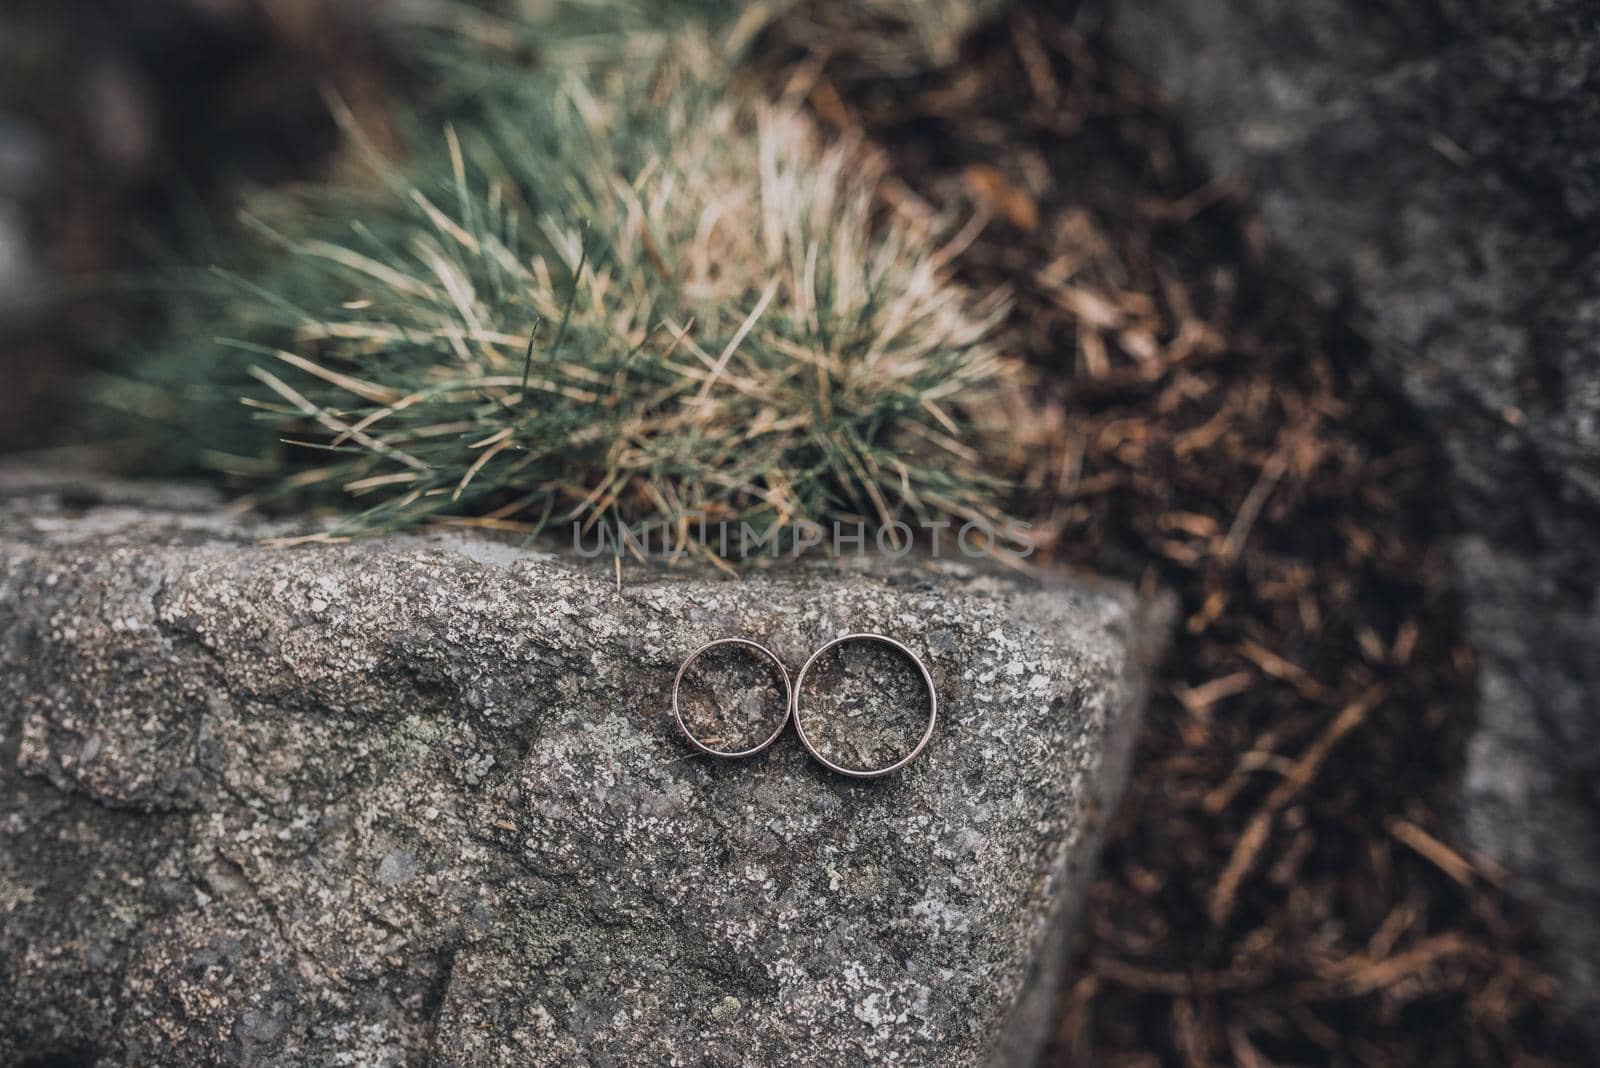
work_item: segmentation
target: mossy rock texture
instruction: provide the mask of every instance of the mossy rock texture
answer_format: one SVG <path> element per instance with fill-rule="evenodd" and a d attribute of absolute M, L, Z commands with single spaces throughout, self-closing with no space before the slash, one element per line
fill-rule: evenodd
<path fill-rule="evenodd" d="M 687 569 L 614 568 L 477 534 L 420 534 L 284 549 L 261 544 L 284 528 L 227 513 L 185 490 L 0 473 L 0 1062 L 62 1056 L 86 1063 L 677 1065 L 1024 1064 L 1051 1026 L 1070 923 L 1108 808 L 1121 786 L 1147 671 L 1168 613 L 1117 585 L 1003 576 L 969 561 L 790 561 L 737 580 Z M 902 773 L 872 782 L 843 779 L 812 762 L 790 732 L 752 760 L 725 763 L 694 753 L 677 733 L 668 705 L 674 672 L 687 651 L 716 636 L 752 636 L 794 667 L 826 639 L 861 629 L 894 635 L 926 660 L 941 695 L 941 722 L 930 748 Z"/>

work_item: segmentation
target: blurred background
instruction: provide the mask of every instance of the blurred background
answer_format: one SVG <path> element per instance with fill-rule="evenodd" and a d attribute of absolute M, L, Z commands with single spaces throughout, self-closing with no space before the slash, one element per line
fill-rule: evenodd
<path fill-rule="evenodd" d="M 1477 656 L 1450 557 L 1460 514 L 1439 502 L 1453 461 L 1403 389 L 1374 361 L 1365 318 L 1279 257 L 1243 178 L 1211 173 L 1172 105 L 1125 54 L 1099 5 L 997 4 L 930 68 L 886 60 L 895 24 L 849 3 L 794 4 L 757 42 L 748 91 L 784 92 L 798 69 L 815 118 L 834 135 L 864 136 L 887 154 L 904 208 L 957 210 L 981 221 L 952 267 L 962 285 L 1013 295 L 1002 341 L 1039 372 L 1039 393 L 1052 410 L 1059 481 L 1036 489 L 1032 517 L 1047 536 L 1041 558 L 1177 590 L 1185 610 L 1078 946 L 1053 1064 L 1581 1064 L 1585 1055 L 1549 962 L 1538 897 L 1513 892 L 1513 875 L 1462 843 L 1454 810 L 1474 726 Z M 354 172 L 330 99 L 339 99 L 380 154 L 403 159 L 419 69 L 375 23 L 436 21 L 434 0 L 8 0 L 0 14 L 0 449 L 145 471 L 138 447 L 104 434 L 92 399 L 123 388 L 125 370 L 169 335 L 174 301 L 159 281 L 169 268 L 225 260 L 239 205 L 262 190 Z M 1239 76 L 1226 52 L 1199 58 L 1195 85 Z M 1411 40 L 1410 14 L 1379 4 L 1390 39 Z M 1427 150 L 1458 170 L 1468 150 L 1443 134 Z M 1563 796 L 1592 797 L 1593 786 L 1563 779 Z M 1293 98 L 1293 79 L 1276 80 L 1270 93 Z"/>
<path fill-rule="evenodd" d="M 202 256 L 217 227 L 231 226 L 232 204 L 250 189 L 327 173 L 341 140 L 324 95 L 335 92 L 361 117 L 364 130 L 382 146 L 395 147 L 387 120 L 390 90 L 384 62 L 370 29 L 371 5 L 319 0 L 14 0 L 0 9 L 0 372 L 8 387 L 0 396 L 0 448 L 15 450 L 60 442 L 62 426 L 79 424 L 77 406 L 85 376 L 118 364 L 118 353 L 159 335 L 159 302 L 140 292 L 151 267 Z"/>

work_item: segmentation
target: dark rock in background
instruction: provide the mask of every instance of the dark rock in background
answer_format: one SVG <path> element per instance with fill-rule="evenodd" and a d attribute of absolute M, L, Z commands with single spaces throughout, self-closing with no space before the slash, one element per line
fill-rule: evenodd
<path fill-rule="evenodd" d="M 1600 75 L 1600 12 L 1584 0 L 1410 4 L 1317 0 L 1148 0 L 1108 5 L 1126 52 L 1169 93 L 1204 162 L 1215 172 L 1246 177 L 1272 237 L 1326 303 L 1349 312 L 1372 343 L 1375 363 L 1447 451 L 1454 473 L 1437 498 L 1460 532 L 1454 547 L 1471 635 L 1480 653 L 1480 711 L 1462 790 L 1462 817 L 1470 841 L 1514 870 L 1524 890 L 1542 902 L 1569 1003 L 1596 1039 L 1600 1037 L 1600 643 Z"/>

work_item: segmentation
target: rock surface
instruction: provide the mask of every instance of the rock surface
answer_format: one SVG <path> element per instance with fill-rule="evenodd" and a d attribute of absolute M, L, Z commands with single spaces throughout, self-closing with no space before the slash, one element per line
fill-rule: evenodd
<path fill-rule="evenodd" d="M 1106 809 L 1120 787 L 1158 613 L 1116 586 L 1020 583 L 952 561 L 916 570 L 903 563 L 790 564 L 738 581 L 630 568 L 619 593 L 612 570 L 478 537 L 413 536 L 291 549 L 262 547 L 263 526 L 196 506 L 192 495 L 86 481 L 0 477 L 0 1063 L 58 1056 L 85 1063 L 689 1065 L 1026 1064 L 1053 1016 L 1065 934 Z M 923 654 L 940 689 L 942 721 L 933 745 L 903 773 L 870 783 L 834 777 L 809 760 L 791 734 L 749 762 L 699 757 L 676 735 L 667 701 L 678 660 L 712 636 L 751 635 L 796 667 L 811 648 L 848 629 L 882 629 Z"/>
<path fill-rule="evenodd" d="M 1480 726 L 1470 749 L 1462 812 L 1470 839 L 1522 875 L 1524 887 L 1545 902 L 1576 1014 L 1600 1043 L 1600 626 L 1600 145 L 1600 25 L 1589 0 L 1444 1 L 1426 5 L 1320 0 L 1151 0 L 1111 6 L 1121 45 L 1171 96 L 1198 152 L 1215 172 L 1247 176 L 1274 239 L 1328 302 L 1346 305 L 1372 340 L 1377 367 L 1408 399 L 1452 460 L 1455 481 L 1440 497 L 1462 531 L 1455 554 L 1481 670 Z"/>

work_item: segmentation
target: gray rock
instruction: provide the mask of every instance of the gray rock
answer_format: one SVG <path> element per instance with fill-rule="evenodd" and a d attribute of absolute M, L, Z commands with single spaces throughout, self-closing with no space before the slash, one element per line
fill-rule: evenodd
<path fill-rule="evenodd" d="M 1326 301 L 1346 305 L 1372 342 L 1376 367 L 1407 399 L 1450 458 L 1454 477 L 1438 502 L 1463 532 L 1454 547 L 1470 632 L 1480 652 L 1480 724 L 1468 756 L 1462 810 L 1469 838 L 1522 876 L 1524 889 L 1546 902 L 1572 1005 L 1600 1042 L 1600 695 L 1600 258 L 1600 30 L 1589 0 L 1351 4 L 1320 0 L 1149 0 L 1115 6 L 1116 30 L 1126 50 L 1169 92 L 1200 156 L 1216 171 L 1246 175 L 1276 242 Z"/>
<path fill-rule="evenodd" d="M 822 1064 L 968 1065 L 1026 1063 L 1055 1015 L 1066 934 L 1105 814 L 1122 782 L 1147 664 L 1162 618 L 1123 588 L 1059 580 L 1047 588 L 949 561 L 919 571 L 881 561 L 792 563 L 738 581 L 629 567 L 619 593 L 613 571 L 478 537 L 410 536 L 285 550 L 259 544 L 276 529 L 216 512 L 134 506 L 126 488 L 78 480 L 70 495 L 0 475 L 0 1063 L 61 1054 L 111 1063 Z M 767 642 L 792 666 L 824 639 L 855 628 L 884 630 L 924 652 L 943 700 L 941 729 L 924 756 L 896 777 L 860 783 L 823 772 L 789 734 L 759 758 L 726 764 L 696 755 L 674 732 L 667 697 L 680 657 L 708 638 L 739 633 Z"/>

